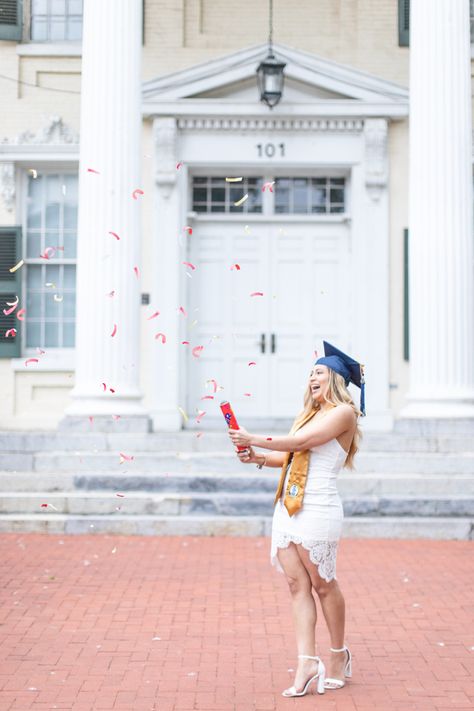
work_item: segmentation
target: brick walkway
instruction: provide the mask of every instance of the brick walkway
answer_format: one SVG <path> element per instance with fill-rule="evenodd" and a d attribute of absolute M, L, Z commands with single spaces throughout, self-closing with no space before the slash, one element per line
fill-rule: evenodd
<path fill-rule="evenodd" d="M 346 641 L 353 654 L 353 676 L 344 689 L 292 700 L 281 698 L 280 691 L 292 683 L 295 652 L 288 593 L 284 577 L 269 566 L 267 538 L 163 538 L 96 535 L 78 536 L 1 534 L 0 539 L 1 590 L 0 645 L 0 711 L 38 709 L 154 711 L 236 711 L 308 709 L 347 711 L 412 711 L 474 708 L 474 571 L 472 542 L 456 541 L 341 540 L 338 561 L 338 579 L 346 599 L 347 625 Z M 329 643 L 324 621 L 318 601 L 318 653 L 327 660 Z"/>

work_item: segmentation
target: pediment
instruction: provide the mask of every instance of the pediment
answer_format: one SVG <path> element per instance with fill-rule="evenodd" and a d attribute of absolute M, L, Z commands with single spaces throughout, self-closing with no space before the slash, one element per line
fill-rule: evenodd
<path fill-rule="evenodd" d="M 298 104 L 329 101 L 346 101 L 395 104 L 406 104 L 408 100 L 408 89 L 345 65 L 276 43 L 274 47 L 275 56 L 286 63 L 285 76 L 284 102 Z M 256 99 L 256 69 L 259 63 L 267 54 L 267 44 L 262 44 L 196 65 L 190 68 L 148 81 L 142 85 L 144 105 L 183 100 L 215 100 L 247 103 Z"/>

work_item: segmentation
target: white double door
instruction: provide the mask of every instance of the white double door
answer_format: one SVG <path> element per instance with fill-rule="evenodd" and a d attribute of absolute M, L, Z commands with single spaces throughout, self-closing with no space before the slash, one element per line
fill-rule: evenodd
<path fill-rule="evenodd" d="M 187 408 L 190 426 L 195 425 L 196 411 L 205 410 L 198 427 L 215 422 L 221 415 L 218 406 L 223 399 L 229 400 L 242 424 L 254 420 L 292 419 L 301 408 L 310 370 L 315 360 L 315 349 L 320 348 L 323 339 L 344 346 L 347 341 L 351 320 L 350 265 L 350 230 L 343 222 L 254 222 L 250 223 L 198 218 L 189 241 L 189 260 L 196 269 L 189 268 L 185 281 L 187 289 L 187 322 L 183 333 L 190 346 L 185 345 Z M 192 354 L 192 348 L 202 344 L 203 349 Z M 220 388 L 214 393 L 216 382 Z"/>

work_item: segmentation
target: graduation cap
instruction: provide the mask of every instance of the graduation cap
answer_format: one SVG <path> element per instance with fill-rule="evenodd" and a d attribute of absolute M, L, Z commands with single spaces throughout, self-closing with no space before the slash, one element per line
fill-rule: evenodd
<path fill-rule="evenodd" d="M 316 360 L 315 365 L 325 365 L 340 375 L 344 378 L 346 387 L 351 382 L 361 389 L 360 408 L 362 416 L 366 416 L 365 409 L 365 393 L 364 366 L 359 363 L 332 345 L 325 341 L 323 341 L 325 356 Z"/>

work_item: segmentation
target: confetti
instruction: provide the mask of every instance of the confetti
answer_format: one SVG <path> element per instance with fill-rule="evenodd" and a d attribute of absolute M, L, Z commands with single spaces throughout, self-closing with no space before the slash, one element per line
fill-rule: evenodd
<path fill-rule="evenodd" d="M 249 225 L 245 225 L 244 230 L 246 234 L 250 234 L 250 230 Z"/>
<path fill-rule="evenodd" d="M 117 329 L 117 324 L 114 324 L 113 330 L 111 334 L 111 337 L 114 337 L 116 335 Z"/>
<path fill-rule="evenodd" d="M 10 328 L 12 329 L 8 329 L 5 334 L 5 338 L 7 338 L 11 336 L 15 337 L 17 334 L 17 330 L 14 328 Z"/>
<path fill-rule="evenodd" d="M 140 189 L 136 189 L 132 192 L 132 196 L 134 200 L 136 200 L 138 199 L 138 195 L 144 195 L 144 191 Z"/>
<path fill-rule="evenodd" d="M 248 364 L 248 366 L 251 366 L 256 365 L 256 362 L 252 361 L 251 360 Z"/>
<path fill-rule="evenodd" d="M 214 400 L 214 396 L 212 395 L 208 395 L 201 397 L 201 400 Z"/>
<path fill-rule="evenodd" d="M 116 421 L 119 419 L 120 419 L 121 416 L 119 415 L 112 415 L 112 419 Z"/>
<path fill-rule="evenodd" d="M 36 347 L 36 352 L 41 355 L 46 353 L 45 351 L 38 347 Z"/>
<path fill-rule="evenodd" d="M 37 171 L 34 169 L 29 169 L 28 172 L 32 175 L 33 179 L 36 179 L 38 174 L 37 175 Z"/>
<path fill-rule="evenodd" d="M 56 511 L 58 510 L 55 506 L 49 503 L 48 503 L 41 504 L 41 507 L 50 507 Z"/>
<path fill-rule="evenodd" d="M 17 295 L 14 302 L 7 302 L 5 303 L 9 306 L 14 306 L 18 305 L 19 301 L 19 299 L 18 295 Z"/>
<path fill-rule="evenodd" d="M 87 172 L 89 172 L 95 174 L 100 174 L 99 171 L 96 170 L 91 168 L 87 168 Z"/>
<path fill-rule="evenodd" d="M 48 282 L 44 284 L 46 285 L 44 286 L 52 288 L 56 288 L 56 284 L 52 282 Z"/>
<path fill-rule="evenodd" d="M 115 389 L 111 388 L 109 388 L 109 391 L 114 394 L 115 393 Z"/>
<path fill-rule="evenodd" d="M 217 382 L 215 379 L 211 379 L 206 381 L 206 385 L 209 383 L 213 384 L 214 392 L 215 393 L 217 392 L 218 386 Z"/>
<path fill-rule="evenodd" d="M 53 297 L 55 302 L 62 302 L 63 300 L 63 295 L 54 294 L 54 296 Z"/>
<path fill-rule="evenodd" d="M 234 270 L 234 269 L 238 271 L 241 269 L 240 265 L 236 263 L 237 264 L 233 264 L 230 268 L 230 270 Z"/>
<path fill-rule="evenodd" d="M 267 436 L 266 441 L 272 441 L 272 437 L 268 437 Z"/>
<path fill-rule="evenodd" d="M 160 332 L 155 335 L 155 339 L 161 338 L 161 341 L 163 344 L 166 343 L 166 335 L 163 333 Z"/>
<path fill-rule="evenodd" d="M 102 383 L 103 391 L 105 392 L 107 388 L 106 383 Z"/>
<path fill-rule="evenodd" d="M 184 163 L 180 161 L 178 162 L 177 162 L 176 166 L 176 170 L 179 170 L 184 164 Z"/>
<path fill-rule="evenodd" d="M 192 355 L 197 358 L 200 357 L 203 347 L 204 346 L 200 345 L 195 347 L 192 349 Z"/>
<path fill-rule="evenodd" d="M 188 341 L 182 341 L 181 344 L 184 345 L 190 345 L 190 342 Z"/>
<path fill-rule="evenodd" d="M 241 199 L 236 202 L 234 202 L 234 206 L 237 207 L 241 206 L 248 198 L 249 197 L 248 194 L 245 194 Z"/>
<path fill-rule="evenodd" d="M 194 271 L 196 268 L 197 267 L 193 264 L 189 262 L 182 262 L 182 264 L 190 268 Z"/>
<path fill-rule="evenodd" d="M 200 438 L 203 434 L 202 432 L 199 432 L 196 434 L 196 438 Z"/>
<path fill-rule="evenodd" d="M 127 455 L 121 452 L 119 453 L 120 457 L 120 464 L 122 464 L 126 461 L 131 461 L 135 458 L 134 457 L 133 455 Z"/>
<path fill-rule="evenodd" d="M 46 247 L 43 253 L 39 255 L 39 257 L 48 260 L 52 257 L 54 256 L 55 252 L 56 251 L 54 247 L 50 246 Z"/>
<path fill-rule="evenodd" d="M 151 320 L 155 318 L 161 314 L 159 313 L 161 312 L 157 311 L 152 314 L 152 315 L 147 318 L 147 320 Z"/>
<path fill-rule="evenodd" d="M 19 310 L 16 315 L 18 320 L 23 321 L 25 320 L 25 309 L 23 308 Z"/>
<path fill-rule="evenodd" d="M 183 418 L 186 422 L 190 419 L 189 418 L 185 411 L 180 407 L 178 407 L 178 409 Z"/>
<path fill-rule="evenodd" d="M 106 296 L 111 297 L 113 297 L 115 294 L 115 290 L 111 291 L 110 293 L 106 294 Z"/>
<path fill-rule="evenodd" d="M 116 496 L 124 498 L 122 497 L 125 497 L 125 495 L 120 493 L 116 493 Z"/>
<path fill-rule="evenodd" d="M 181 306 L 178 308 L 178 312 L 181 313 L 182 313 L 186 318 L 187 314 L 183 306 Z"/>
<path fill-rule="evenodd" d="M 9 272 L 12 273 L 16 272 L 24 264 L 24 260 L 22 258 L 15 266 L 9 269 Z"/>
<path fill-rule="evenodd" d="M 40 361 L 36 358 L 29 358 L 25 360 L 25 366 L 27 366 L 31 363 L 37 363 Z"/>
<path fill-rule="evenodd" d="M 115 240 L 120 240 L 120 238 L 118 234 L 112 231 L 110 231 L 107 233 L 115 237 L 117 239 Z"/>
<path fill-rule="evenodd" d="M 92 424 L 93 426 L 94 418 L 93 416 L 89 416 L 89 418 L 88 418 L 90 422 L 91 426 Z"/>
<path fill-rule="evenodd" d="M 4 315 L 8 316 L 9 315 L 15 310 L 18 304 L 18 302 L 17 302 L 13 304 L 10 309 L 3 309 L 3 311 Z"/>
<path fill-rule="evenodd" d="M 275 183 L 275 181 L 271 181 L 273 182 L 265 182 L 262 187 L 262 192 L 265 192 L 266 188 L 268 187 L 271 193 L 272 192 L 273 194 L 273 189 L 272 187 Z"/>
<path fill-rule="evenodd" d="M 187 225 L 183 227 L 183 231 L 187 232 L 190 235 L 192 235 L 193 231 L 192 227 L 188 225 Z"/>
<path fill-rule="evenodd" d="M 264 295 L 263 292 L 254 292 L 250 294 L 251 297 L 258 296 L 262 296 Z"/>
<path fill-rule="evenodd" d="M 138 279 L 140 277 L 139 270 L 137 266 L 134 266 L 133 271 L 134 271 L 137 278 Z"/>
<path fill-rule="evenodd" d="M 201 418 L 206 415 L 206 411 L 198 410 L 197 413 L 196 417 L 196 421 L 199 422 L 200 418 Z"/>
<path fill-rule="evenodd" d="M 227 182 L 240 182 L 244 179 L 241 177 L 226 177 L 225 180 Z"/>
<path fill-rule="evenodd" d="M 191 324 L 191 327 L 195 326 L 198 322 L 198 320 L 194 320 Z"/>
<path fill-rule="evenodd" d="M 244 396 L 249 397 L 251 397 L 251 393 L 244 393 Z"/>

